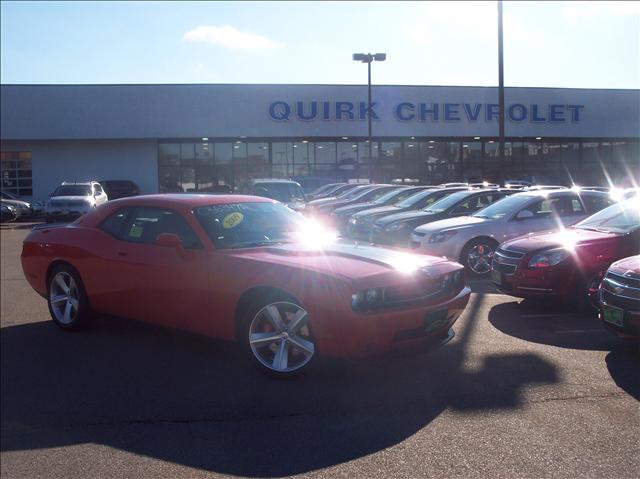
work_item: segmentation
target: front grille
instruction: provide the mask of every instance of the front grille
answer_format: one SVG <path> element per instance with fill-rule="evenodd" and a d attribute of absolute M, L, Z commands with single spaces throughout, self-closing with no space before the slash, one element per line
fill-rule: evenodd
<path fill-rule="evenodd" d="M 496 251 L 496 255 L 497 254 L 503 257 L 513 259 L 520 259 L 526 254 L 524 253 L 518 252 L 504 249 L 499 247 Z"/>
<path fill-rule="evenodd" d="M 608 278 L 622 285 L 636 289 L 640 289 L 640 279 L 632 276 L 621 275 L 616 273 L 611 272 L 607 272 L 605 278 Z"/>
<path fill-rule="evenodd" d="M 601 299 L 608 305 L 618 307 L 623 309 L 627 311 L 640 311 L 640 300 L 630 298 L 622 296 L 617 295 L 606 289 L 602 288 L 601 291 Z"/>
<path fill-rule="evenodd" d="M 508 264 L 498 263 L 494 260 L 492 263 L 492 269 L 501 273 L 510 275 L 515 273 L 517 267 L 516 265 Z"/>

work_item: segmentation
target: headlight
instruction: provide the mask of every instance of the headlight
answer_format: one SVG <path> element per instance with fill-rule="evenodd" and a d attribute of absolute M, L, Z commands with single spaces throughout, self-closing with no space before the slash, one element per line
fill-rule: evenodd
<path fill-rule="evenodd" d="M 374 309 L 381 303 L 382 299 L 382 289 L 366 289 L 356 293 L 352 295 L 351 306 L 354 311 L 364 311 Z"/>
<path fill-rule="evenodd" d="M 397 231 L 405 227 L 406 225 L 406 223 L 400 222 L 396 223 L 393 223 L 385 227 L 385 230 L 389 232 L 393 231 Z"/>
<path fill-rule="evenodd" d="M 556 249 L 542 252 L 534 255 L 529 262 L 527 266 L 534 268 L 544 268 L 556 265 L 563 261 L 569 257 L 569 252 L 564 249 Z"/>
<path fill-rule="evenodd" d="M 447 241 L 449 239 L 457 234 L 457 231 L 453 230 L 448 230 L 450 231 L 445 231 L 432 234 L 429 239 L 429 243 L 439 243 Z"/>

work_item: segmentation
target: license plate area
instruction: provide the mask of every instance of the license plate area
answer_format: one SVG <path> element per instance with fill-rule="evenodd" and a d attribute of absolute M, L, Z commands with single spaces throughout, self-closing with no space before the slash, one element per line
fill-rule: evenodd
<path fill-rule="evenodd" d="M 624 312 L 622 309 L 609 306 L 603 306 L 603 320 L 611 324 L 615 325 L 619 327 L 624 327 Z"/>

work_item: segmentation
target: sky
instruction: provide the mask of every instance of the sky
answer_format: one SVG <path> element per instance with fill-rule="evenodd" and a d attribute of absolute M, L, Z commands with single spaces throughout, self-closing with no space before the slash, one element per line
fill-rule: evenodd
<path fill-rule="evenodd" d="M 385 52 L 388 60 L 372 64 L 373 83 L 395 85 L 498 85 L 497 2 L 75 2 L 0 2 L 0 83 L 8 84 L 229 83 L 366 84 L 366 66 L 351 59 L 353 52 Z M 505 86 L 588 88 L 640 88 L 640 2 L 504 2 L 504 60 Z"/>

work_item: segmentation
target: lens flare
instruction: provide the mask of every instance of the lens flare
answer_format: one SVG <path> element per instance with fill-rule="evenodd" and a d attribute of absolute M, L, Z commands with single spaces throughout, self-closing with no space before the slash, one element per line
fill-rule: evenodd
<path fill-rule="evenodd" d="M 294 235 L 296 240 L 313 248 L 320 249 L 336 241 L 337 237 L 336 231 L 328 228 L 321 223 L 315 220 L 309 220 L 304 222 Z"/>

